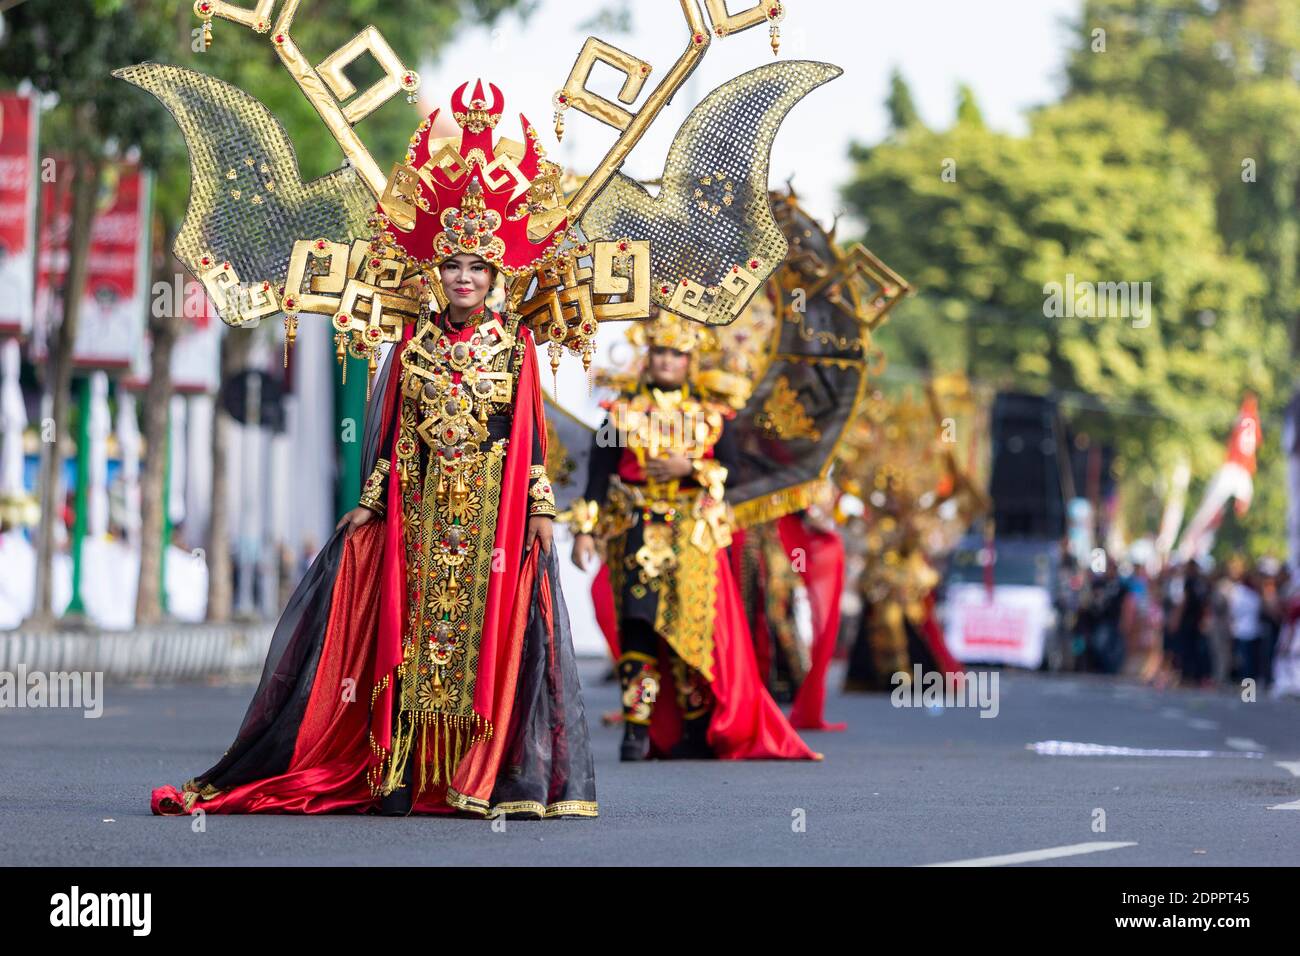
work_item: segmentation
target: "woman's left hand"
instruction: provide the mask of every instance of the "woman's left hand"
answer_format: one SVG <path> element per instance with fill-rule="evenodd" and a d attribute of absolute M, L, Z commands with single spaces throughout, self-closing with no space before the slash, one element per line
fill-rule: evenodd
<path fill-rule="evenodd" d="M 543 553 L 550 554 L 553 536 L 553 521 L 551 517 L 538 515 L 530 517 L 528 521 L 525 544 L 525 552 L 531 549 L 535 541 L 540 542 Z"/>

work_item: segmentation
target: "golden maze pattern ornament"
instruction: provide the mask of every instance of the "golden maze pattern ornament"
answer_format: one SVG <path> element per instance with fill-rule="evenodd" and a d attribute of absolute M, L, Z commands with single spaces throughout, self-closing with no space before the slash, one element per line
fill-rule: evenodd
<path fill-rule="evenodd" d="M 652 299 L 659 307 L 706 324 L 725 325 L 736 318 L 789 250 L 769 203 L 766 178 L 771 145 L 784 115 L 806 94 L 841 74 L 839 67 L 808 61 L 791 61 L 759 68 L 734 79 L 713 91 L 694 109 L 673 140 L 657 197 L 626 176 L 617 175 L 581 215 L 581 226 L 588 239 L 608 239 L 623 235 L 650 239 Z"/>
<path fill-rule="evenodd" d="M 190 156 L 191 192 L 187 212 L 173 247 L 177 256 L 204 285 L 224 322 L 238 327 L 280 313 L 279 292 L 284 284 L 294 243 L 299 238 L 318 237 L 345 244 L 365 235 L 373 200 L 354 168 L 345 167 L 309 183 L 302 183 L 293 147 L 283 127 L 259 101 L 235 87 L 214 78 L 175 66 L 143 64 L 115 71 L 113 75 L 151 92 L 171 112 L 185 137 Z M 252 205 L 237 184 L 246 184 L 265 200 Z"/>
<path fill-rule="evenodd" d="M 421 156 L 430 124 L 421 124 L 407 157 L 387 177 L 353 128 L 394 95 L 414 103 L 420 82 L 375 27 L 366 27 L 315 65 L 299 49 L 292 31 L 303 0 L 260 0 L 252 7 L 216 0 L 198 0 L 193 7 L 209 45 L 215 18 L 230 21 L 265 39 L 348 159 L 346 166 L 311 184 L 301 184 L 284 133 L 261 102 L 216 80 L 174 67 L 144 64 L 117 73 L 154 93 L 177 116 L 190 149 L 195 182 L 190 214 L 175 251 L 208 287 L 228 324 L 247 324 L 283 311 L 286 349 L 296 338 L 301 314 L 324 314 L 335 323 L 337 354 L 368 360 L 373 374 L 378 343 L 400 341 L 400 325 L 432 298 L 445 303 L 433 266 L 456 249 L 480 252 L 512 274 L 506 308 L 521 312 L 550 348 L 552 365 L 566 349 L 589 365 L 597 322 L 646 317 L 652 300 L 705 322 L 729 322 L 783 255 L 761 199 L 771 139 L 783 115 L 803 93 L 840 72 L 825 64 L 792 63 L 739 77 L 710 94 L 677 134 L 664 180 L 670 187 L 653 209 L 644 193 L 636 199 L 644 229 L 602 229 L 630 182 L 616 176 L 625 159 L 707 53 L 712 40 L 768 23 L 775 51 L 785 7 L 775 0 L 731 12 L 721 0 L 679 0 L 687 43 L 666 71 L 597 38 L 589 38 L 555 101 L 558 136 L 563 112 L 573 108 L 618 129 L 618 139 L 570 197 L 564 197 L 559 167 L 545 161 L 536 131 L 524 121 L 525 143 L 491 139 L 502 113 L 500 91 L 464 98 L 464 85 L 453 97 L 452 114 L 463 129 L 460 145 L 437 141 Z M 383 286 L 385 322 L 368 306 L 376 290 L 358 289 L 361 306 L 324 309 L 311 298 L 323 290 L 304 287 L 285 271 L 293 244 L 320 238 L 346 246 L 369 235 L 379 258 L 401 257 L 408 265 L 397 287 Z M 598 62 L 625 74 L 616 104 L 586 89 Z M 374 59 L 382 75 L 368 89 L 357 91 L 346 72 L 362 55 Z M 468 181 L 479 184 L 459 203 L 433 202 L 427 191 Z M 435 230 L 405 246 L 396 240 L 424 216 L 434 216 Z M 540 252 L 527 264 L 510 253 L 523 227 Z M 688 187 L 699 194 L 691 216 L 678 217 L 674 197 Z M 565 224 L 592 210 L 583 238 Z M 366 221 L 363 206 L 378 199 L 379 213 Z M 684 249 L 693 250 L 689 268 L 681 268 Z M 659 82 L 642 97 L 652 74 Z M 366 282 L 353 269 L 347 279 Z"/>

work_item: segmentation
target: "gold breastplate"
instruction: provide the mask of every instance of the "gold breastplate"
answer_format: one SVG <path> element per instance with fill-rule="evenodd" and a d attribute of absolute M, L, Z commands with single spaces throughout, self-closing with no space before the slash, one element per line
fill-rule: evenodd
<path fill-rule="evenodd" d="M 610 412 L 612 426 L 621 434 L 643 470 L 649 459 L 679 454 L 694 462 L 700 460 L 717 442 L 722 432 L 724 420 L 720 408 L 689 397 L 685 389 L 665 390 L 650 388 L 611 405 Z M 655 482 L 647 476 L 644 492 L 645 497 L 653 501 L 671 501 L 678 496 L 680 482 L 675 479 L 668 482 Z"/>
<path fill-rule="evenodd" d="M 419 420 L 414 431 L 444 465 L 477 455 L 479 444 L 487 439 L 486 420 L 490 414 L 508 412 L 513 398 L 514 375 L 510 367 L 516 344 L 517 316 L 507 316 L 508 326 L 495 316 L 477 327 L 470 339 L 453 342 L 433 321 L 427 319 L 402 351 L 402 391 L 405 398 L 417 405 Z M 418 449 L 413 444 L 399 448 L 399 461 L 414 458 Z"/>

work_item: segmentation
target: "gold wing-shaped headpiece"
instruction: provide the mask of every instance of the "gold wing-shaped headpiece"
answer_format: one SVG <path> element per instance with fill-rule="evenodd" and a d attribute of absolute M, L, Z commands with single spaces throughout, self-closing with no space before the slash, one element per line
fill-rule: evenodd
<path fill-rule="evenodd" d="M 841 73 L 838 67 L 806 61 L 783 62 L 753 70 L 715 89 L 694 109 L 674 139 L 657 197 L 617 172 L 651 124 L 705 55 L 712 41 L 767 23 L 776 53 L 784 4 L 771 0 L 729 14 L 725 0 L 679 0 L 686 28 L 685 49 L 633 112 L 654 65 L 594 37 L 588 38 L 563 88 L 555 96 L 558 135 L 568 109 L 584 113 L 618 129 L 618 139 L 573 195 L 544 202 L 537 186 L 527 201 L 539 227 L 553 228 L 557 216 L 568 214 L 553 237 L 554 252 L 516 272 L 507 290 L 506 307 L 550 343 L 553 366 L 565 348 L 589 363 L 598 322 L 647 318 L 652 303 L 686 318 L 714 325 L 732 322 L 783 259 L 788 248 L 768 203 L 766 185 L 770 146 L 783 117 L 802 96 Z M 386 240 L 384 226 L 398 221 L 411 192 L 409 164 L 396 162 L 386 178 L 354 128 L 390 97 L 404 93 L 413 104 L 419 82 L 374 27 L 368 27 L 320 62 L 312 65 L 293 41 L 293 19 L 311 0 L 258 0 L 252 8 L 220 0 L 200 0 L 194 5 L 208 42 L 214 18 L 232 21 L 264 36 L 348 158 L 345 166 L 311 183 L 301 182 L 291 143 L 276 120 L 254 97 L 211 77 L 173 66 L 140 64 L 114 74 L 152 92 L 172 112 L 187 138 L 193 175 L 191 203 L 174 251 L 205 285 L 225 322 L 237 326 L 282 313 L 288 348 L 302 313 L 330 317 L 340 360 L 346 351 L 375 365 L 380 343 L 399 341 L 403 326 L 434 300 L 445 303 L 435 268 L 436 248 L 426 256 Z M 589 74 L 599 61 L 626 75 L 616 104 L 587 90 Z M 349 65 L 367 53 L 380 64 L 382 77 L 359 92 L 345 74 Z M 542 184 L 557 184 L 560 177 L 548 172 Z"/>

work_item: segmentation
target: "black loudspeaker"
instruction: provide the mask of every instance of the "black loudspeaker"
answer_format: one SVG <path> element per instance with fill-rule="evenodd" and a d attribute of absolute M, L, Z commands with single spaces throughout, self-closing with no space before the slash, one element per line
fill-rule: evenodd
<path fill-rule="evenodd" d="M 1062 433 L 1056 401 L 1046 397 L 1015 393 L 999 393 L 995 399 L 991 416 L 992 464 L 990 487 L 996 531 L 998 537 L 1060 538 L 1066 531 L 1066 517 L 1060 457 Z"/>

